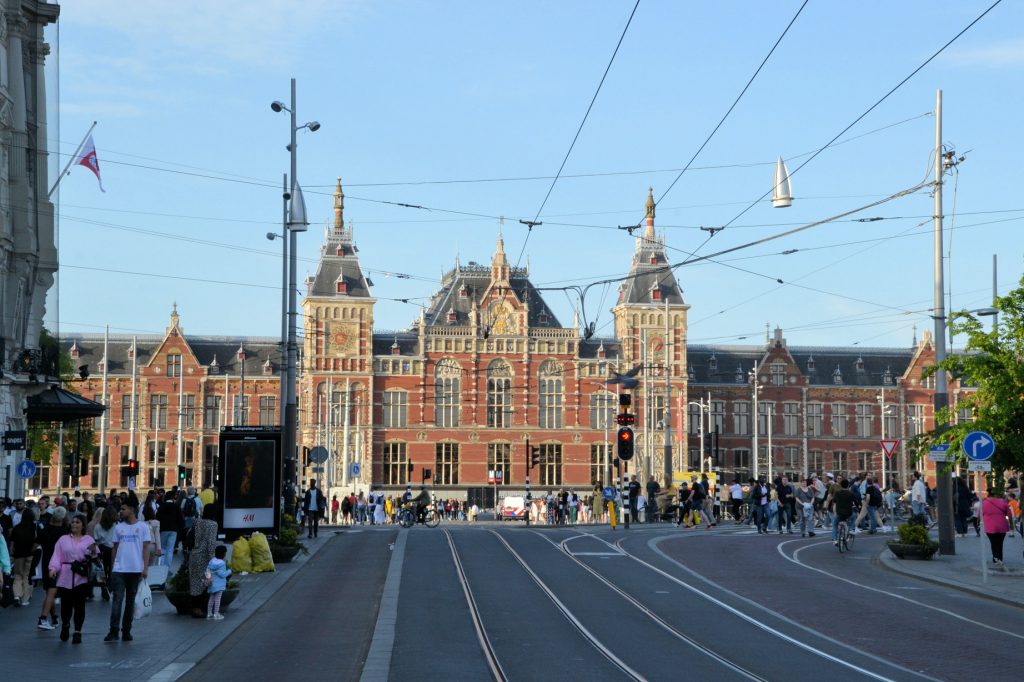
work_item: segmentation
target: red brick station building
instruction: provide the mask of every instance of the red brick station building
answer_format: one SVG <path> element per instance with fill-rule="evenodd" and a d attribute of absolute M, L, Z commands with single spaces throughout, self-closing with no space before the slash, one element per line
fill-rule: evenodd
<path fill-rule="evenodd" d="M 905 440 L 931 425 L 934 379 L 922 375 L 935 356 L 930 333 L 904 348 L 790 346 L 780 329 L 752 345 L 691 345 L 687 343 L 688 302 L 666 258 L 664 236 L 656 233 L 654 198 L 647 196 L 646 221 L 612 308 L 614 336 L 584 338 L 577 322 L 564 327 L 531 281 L 528 269 L 511 267 L 500 235 L 488 265 L 457 261 L 409 328 L 399 332 L 375 330 L 372 284 L 363 271 L 351 223 L 346 226 L 340 179 L 334 195 L 334 218 L 325 235 L 315 276 L 306 279 L 299 387 L 299 446 L 325 446 L 332 455 L 320 471 L 304 470 L 302 480 L 314 476 L 336 490 L 363 490 L 377 484 L 392 492 L 420 482 L 423 469 L 431 469 L 436 493 L 488 502 L 493 491 L 523 492 L 527 442 L 540 448 L 543 462 L 531 475 L 533 489 L 573 488 L 581 492 L 610 477 L 606 471 L 615 441 L 616 385 L 606 385 L 611 371 L 643 366 L 633 397 L 637 453 L 629 472 L 663 481 L 666 407 L 674 470 L 701 471 L 701 442 L 705 465 L 724 477 L 777 474 L 881 472 L 881 438 L 901 439 L 891 462 L 904 485 L 912 467 Z M 76 385 L 86 397 L 102 402 L 106 373 L 107 414 L 105 453 L 107 486 L 125 487 L 120 466 L 134 456 L 140 461 L 141 487 L 175 484 L 178 464 L 190 467 L 195 485 L 212 482 L 220 426 L 279 424 L 280 339 L 267 337 L 187 335 L 175 306 L 163 336 L 110 335 L 105 359 L 103 335 L 70 335 L 60 340 L 76 368 L 86 364 L 90 377 Z M 54 465 L 41 467 L 28 487 L 50 491 L 72 483 Z M 99 481 L 100 447 L 96 448 L 80 488 L 94 491 Z M 961 388 L 951 380 L 951 400 L 956 401 Z"/>

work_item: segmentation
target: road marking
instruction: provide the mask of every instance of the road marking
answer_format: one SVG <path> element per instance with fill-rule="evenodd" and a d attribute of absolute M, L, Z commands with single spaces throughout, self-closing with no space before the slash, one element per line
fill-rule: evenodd
<path fill-rule="evenodd" d="M 605 657 L 633 679 L 646 682 L 646 678 L 630 667 L 618 657 L 582 624 L 579 620 L 557 597 L 544 583 L 522 558 L 499 533 L 491 529 L 491 531 L 519 563 L 526 572 L 562 613 L 591 644 Z"/>
<path fill-rule="evenodd" d="M 802 642 L 780 632 L 720 600 L 701 591 L 659 568 L 630 554 L 633 560 L 705 599 L 724 608 L 741 619 L 768 633 L 786 641 L 800 648 L 871 678 L 886 681 L 890 679 L 857 666 Z M 932 680 L 936 679 L 903 667 L 844 644 L 812 629 L 795 622 L 740 595 L 734 593 L 734 596 L 757 608 L 816 635 L 826 640 L 854 651 L 869 658 L 874 658 L 900 670 Z M 676 565 L 686 572 L 724 592 L 729 591 L 670 557 L 656 545 L 666 539 L 671 539 L 675 536 L 662 536 L 648 541 L 648 547 L 668 561 Z M 621 549 L 621 538 L 615 545 Z"/>
<path fill-rule="evenodd" d="M 391 661 L 395 638 L 395 627 L 397 620 L 399 594 L 405 547 L 408 535 L 407 531 L 399 531 L 391 556 L 370 648 L 360 678 L 361 682 L 386 682 L 389 678 Z"/>
<path fill-rule="evenodd" d="M 804 549 L 829 543 L 831 540 L 807 544 L 793 552 L 792 559 L 783 551 L 782 547 L 791 542 L 797 542 L 796 539 L 778 544 L 777 550 L 784 558 L 806 569 L 817 572 L 843 582 L 871 591 L 886 595 L 912 603 L 915 607 L 923 607 L 974 625 L 1020 639 L 1024 639 L 1024 635 L 1014 633 L 1006 628 L 992 626 L 952 612 L 945 609 L 926 604 L 899 594 L 874 587 L 863 585 L 854 581 L 833 574 L 800 561 L 797 557 Z"/>
<path fill-rule="evenodd" d="M 483 625 L 478 606 L 473 595 L 457 552 L 451 532 L 447 530 L 443 531 L 447 538 L 451 551 L 458 578 L 468 605 L 477 637 L 489 666 L 493 678 L 498 682 L 506 682 L 508 678 L 497 658 L 496 653 Z"/>
<path fill-rule="evenodd" d="M 620 552 L 567 552 L 573 556 L 587 556 L 610 557 L 621 557 L 626 556 Z"/>

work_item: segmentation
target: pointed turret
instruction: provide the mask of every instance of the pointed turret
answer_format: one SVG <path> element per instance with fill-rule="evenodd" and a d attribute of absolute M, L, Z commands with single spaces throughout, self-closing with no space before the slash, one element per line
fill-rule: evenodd
<path fill-rule="evenodd" d="M 336 234 L 340 235 L 344 228 L 344 221 L 343 217 L 344 205 L 344 194 L 342 188 L 340 175 L 339 175 L 334 195 L 334 230 Z"/>
<path fill-rule="evenodd" d="M 653 187 L 649 187 L 649 194 L 645 206 L 645 213 L 646 223 L 644 235 L 644 241 L 653 242 L 655 238 L 654 223 L 655 225 L 655 202 L 653 196 Z"/>
<path fill-rule="evenodd" d="M 180 324 L 180 317 L 177 310 L 176 303 L 175 301 L 172 305 L 172 311 L 170 317 L 170 324 L 165 333 L 170 333 L 176 331 L 177 333 L 181 333 Z"/>
<path fill-rule="evenodd" d="M 491 270 L 491 281 L 497 283 L 501 283 L 507 286 L 510 278 L 510 267 L 504 249 L 503 236 L 498 236 L 496 251 L 492 259 Z"/>

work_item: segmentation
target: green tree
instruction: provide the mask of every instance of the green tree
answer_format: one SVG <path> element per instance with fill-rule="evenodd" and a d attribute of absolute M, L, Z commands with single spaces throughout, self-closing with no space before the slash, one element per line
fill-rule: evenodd
<path fill-rule="evenodd" d="M 940 411 L 936 420 L 940 428 L 921 435 L 912 442 L 920 457 L 929 446 L 947 442 L 959 458 L 964 458 L 960 448 L 964 437 L 972 431 L 979 430 L 989 433 L 996 441 L 996 452 L 993 458 L 993 472 L 998 479 L 1003 471 L 1024 471 L 1024 277 L 1018 288 L 997 299 L 993 307 L 999 312 L 998 325 L 994 330 L 985 330 L 986 323 L 966 311 L 953 312 L 950 316 L 949 326 L 953 333 L 966 336 L 968 340 L 963 351 L 948 357 L 940 366 L 967 387 L 975 388 L 959 399 L 958 410 L 970 408 L 974 420 L 954 424 L 951 409 Z"/>
<path fill-rule="evenodd" d="M 96 446 L 96 438 L 91 419 L 81 421 L 81 433 L 79 441 L 79 422 L 70 422 L 65 425 L 63 431 L 63 458 L 55 457 L 60 441 L 60 423 L 38 423 L 30 424 L 27 430 L 28 446 L 28 457 L 38 464 L 45 466 L 71 462 L 76 449 L 80 445 L 80 455 L 86 459 L 90 459 Z M 44 328 L 40 335 L 40 349 L 45 357 L 59 357 L 59 374 L 62 381 L 62 389 L 80 395 L 82 394 L 73 380 L 79 377 L 74 373 L 70 356 L 65 352 L 60 350 L 57 340 Z"/>

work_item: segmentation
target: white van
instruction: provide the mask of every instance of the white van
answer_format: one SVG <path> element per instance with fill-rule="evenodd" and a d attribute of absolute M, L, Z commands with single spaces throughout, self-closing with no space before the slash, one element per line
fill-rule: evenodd
<path fill-rule="evenodd" d="M 524 520 L 526 512 L 525 499 L 520 496 L 508 496 L 503 499 L 500 506 L 501 512 L 498 520 Z"/>

